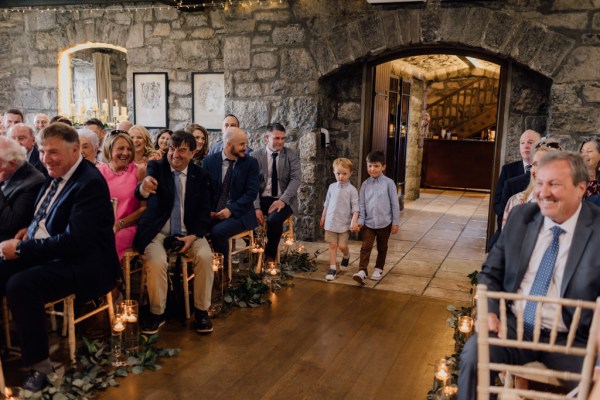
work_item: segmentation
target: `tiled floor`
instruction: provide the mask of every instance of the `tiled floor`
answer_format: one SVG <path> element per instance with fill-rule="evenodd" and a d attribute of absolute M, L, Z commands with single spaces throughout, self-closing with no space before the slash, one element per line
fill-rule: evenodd
<path fill-rule="evenodd" d="M 378 282 L 367 280 L 366 287 L 378 290 L 386 290 L 430 297 L 459 302 L 468 302 L 470 285 L 467 275 L 475 270 L 479 270 L 485 258 L 485 241 L 489 195 L 482 193 L 423 189 L 420 199 L 406 203 L 401 215 L 400 231 L 390 239 L 383 279 Z M 323 281 L 328 268 L 328 245 L 323 242 L 303 243 L 309 252 L 322 251 L 317 257 L 318 271 L 310 273 L 299 273 L 298 277 Z M 331 284 L 357 285 L 351 276 L 357 272 L 359 263 L 360 241 L 350 241 L 351 261 L 348 271 L 339 273 L 337 278 Z M 371 274 L 377 252 L 374 247 L 369 268 Z M 338 265 L 341 259 L 339 254 Z"/>

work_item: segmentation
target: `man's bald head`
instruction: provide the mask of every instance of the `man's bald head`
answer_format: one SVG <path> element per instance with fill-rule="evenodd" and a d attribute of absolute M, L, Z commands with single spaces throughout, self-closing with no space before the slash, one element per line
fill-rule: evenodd
<path fill-rule="evenodd" d="M 541 135 L 537 132 L 533 130 L 529 129 L 523 132 L 520 138 L 519 146 L 520 150 L 520 154 L 524 162 L 530 165 L 531 161 L 530 159 L 531 153 L 531 147 L 541 139 Z"/>
<path fill-rule="evenodd" d="M 224 149 L 225 155 L 229 158 L 233 159 L 244 158 L 246 154 L 248 138 L 246 132 L 239 128 L 235 127 L 230 127 L 225 130 L 223 137 L 224 145 Z"/>

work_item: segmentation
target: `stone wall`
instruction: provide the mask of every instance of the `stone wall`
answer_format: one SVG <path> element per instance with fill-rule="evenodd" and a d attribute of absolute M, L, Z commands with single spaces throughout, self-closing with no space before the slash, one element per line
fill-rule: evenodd
<path fill-rule="evenodd" d="M 130 114 L 132 110 L 132 72 L 167 72 L 169 77 L 169 126 L 178 129 L 191 121 L 191 72 L 224 72 L 226 84 L 226 111 L 237 114 L 257 145 L 264 126 L 271 121 L 280 121 L 290 130 L 300 150 L 305 176 L 301 192 L 303 206 L 298 227 L 307 238 L 315 237 L 320 231 L 317 227 L 322 193 L 331 176 L 326 166 L 335 155 L 350 155 L 354 161 L 359 159 L 361 136 L 360 65 L 401 57 L 404 52 L 464 50 L 496 60 L 506 60 L 524 71 L 523 77 L 514 79 L 522 85 L 512 87 L 507 128 L 501 145 L 506 147 L 506 160 L 510 159 L 514 141 L 531 117 L 551 135 L 557 135 L 574 145 L 580 136 L 595 133 L 600 122 L 600 70 L 596 66 L 600 56 L 600 13 L 591 1 L 543 0 L 516 0 L 461 3 L 457 2 L 376 6 L 361 0 L 285 0 L 251 7 L 234 7 L 195 13 L 180 13 L 174 9 L 125 11 L 114 5 L 106 11 L 0 13 L 0 49 L 5 56 L 0 59 L 0 106 L 23 108 L 29 121 L 36 112 L 57 113 L 57 76 L 56 61 L 58 52 L 84 42 L 103 43 L 127 49 L 127 96 Z M 333 128 L 337 151 L 319 148 L 317 130 L 322 126 Z M 518 116 L 521 103 L 527 106 Z"/>

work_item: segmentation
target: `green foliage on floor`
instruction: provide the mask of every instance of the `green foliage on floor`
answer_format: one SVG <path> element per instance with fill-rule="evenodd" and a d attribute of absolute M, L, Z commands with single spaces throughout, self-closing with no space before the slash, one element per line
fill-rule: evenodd
<path fill-rule="evenodd" d="M 55 373 L 47 376 L 51 384 L 41 391 L 36 393 L 23 390 L 19 396 L 25 399 L 62 400 L 77 399 L 92 399 L 96 397 L 95 392 L 119 385 L 118 378 L 123 378 L 131 374 L 140 374 L 147 370 L 154 371 L 160 369 L 159 359 L 165 357 L 174 357 L 179 353 L 179 349 L 171 348 L 159 348 L 155 347 L 158 340 L 158 335 L 140 335 L 140 349 L 137 353 L 128 355 L 127 365 L 116 367 L 111 366 L 115 360 L 111 350 L 110 340 L 96 340 L 90 341 L 83 337 L 82 344 L 77 353 L 77 363 L 66 371 L 62 378 Z"/>
<path fill-rule="evenodd" d="M 454 351 L 452 355 L 444 357 L 450 369 L 450 378 L 445 384 L 434 376 L 432 389 L 427 394 L 427 400 L 431 400 L 446 399 L 451 400 L 456 399 L 456 394 L 446 395 L 442 395 L 440 391 L 449 386 L 453 391 L 457 391 L 457 383 L 459 371 L 459 367 L 460 355 L 465 344 L 468 336 L 458 330 L 458 322 L 461 316 L 469 316 L 474 317 L 475 311 L 475 307 L 471 306 L 462 306 L 459 308 L 450 303 L 446 308 L 451 315 L 447 320 L 448 326 L 453 329 Z M 474 270 L 471 274 L 467 275 L 471 285 L 470 294 L 474 295 L 474 289 L 477 285 L 479 272 Z"/>

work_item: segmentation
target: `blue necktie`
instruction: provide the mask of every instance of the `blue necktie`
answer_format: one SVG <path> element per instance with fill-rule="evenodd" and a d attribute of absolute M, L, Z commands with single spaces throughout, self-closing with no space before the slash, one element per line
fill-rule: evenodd
<path fill-rule="evenodd" d="M 278 193 L 278 181 L 277 166 L 276 162 L 278 154 L 277 152 L 273 152 L 272 155 L 272 162 L 271 183 L 271 196 L 273 197 L 277 197 Z"/>
<path fill-rule="evenodd" d="M 180 176 L 181 172 L 177 171 L 173 171 L 173 175 L 175 187 L 175 193 L 174 202 L 171 214 L 170 221 L 170 231 L 171 235 L 181 234 L 181 189 Z"/>
<path fill-rule="evenodd" d="M 52 199 L 55 195 L 58 188 L 59 184 L 62 180 L 62 177 L 53 179 L 48 192 L 42 204 L 36 213 L 31 223 L 28 228 L 27 233 L 27 239 L 33 239 L 39 225 L 39 222 L 45 217 L 48 208 Z"/>
<path fill-rule="evenodd" d="M 534 296 L 546 296 L 556 263 L 559 247 L 559 236 L 566 232 L 558 226 L 551 227 L 553 235 L 552 242 L 546 250 L 543 256 L 530 291 L 529 295 Z M 524 312 L 524 327 L 525 337 L 530 339 L 533 338 L 533 334 L 536 312 L 536 302 L 527 301 Z"/>

